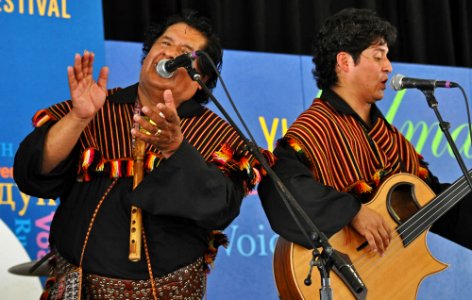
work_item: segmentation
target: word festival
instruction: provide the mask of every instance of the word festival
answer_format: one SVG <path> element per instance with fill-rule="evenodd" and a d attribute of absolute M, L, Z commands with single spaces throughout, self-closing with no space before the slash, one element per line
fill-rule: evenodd
<path fill-rule="evenodd" d="M 67 0 L 15 0 L 17 1 L 9 0 L 0 0 L 0 13 L 4 12 L 5 13 L 28 14 L 26 15 L 45 17 L 50 17 L 66 19 L 70 19 L 71 16 L 67 9 Z"/>

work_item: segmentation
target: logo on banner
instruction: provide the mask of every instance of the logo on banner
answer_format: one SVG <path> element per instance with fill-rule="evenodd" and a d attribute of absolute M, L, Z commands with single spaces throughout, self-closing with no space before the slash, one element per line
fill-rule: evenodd
<path fill-rule="evenodd" d="M 0 13 L 5 13 L 27 15 L 45 17 L 50 17 L 66 19 L 70 19 L 71 16 L 67 9 L 67 0 L 15 0 L 17 1 L 9 0 L 0 1 Z"/>

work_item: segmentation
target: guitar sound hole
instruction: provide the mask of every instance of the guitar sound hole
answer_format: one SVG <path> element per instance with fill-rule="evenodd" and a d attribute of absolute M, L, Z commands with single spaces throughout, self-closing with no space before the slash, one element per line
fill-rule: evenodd
<path fill-rule="evenodd" d="M 415 213 L 419 210 L 419 206 L 418 202 L 415 197 L 413 189 L 415 185 L 408 183 L 403 182 L 393 186 L 388 195 L 387 200 L 387 208 L 391 217 L 399 224 L 403 223 Z"/>

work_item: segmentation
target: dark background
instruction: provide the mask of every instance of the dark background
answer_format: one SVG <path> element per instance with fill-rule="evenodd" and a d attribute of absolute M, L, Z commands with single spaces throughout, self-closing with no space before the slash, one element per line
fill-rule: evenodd
<path fill-rule="evenodd" d="M 472 1 L 468 0 L 291 0 L 136 0 L 132 1 L 120 0 L 103 0 L 103 5 L 105 36 L 106 40 L 130 41 L 141 42 L 144 29 L 152 22 L 161 22 L 170 14 L 178 13 L 186 9 L 192 9 L 211 19 L 214 28 L 220 37 L 225 49 L 311 55 L 313 40 L 323 20 L 327 17 L 346 7 L 368 8 L 375 10 L 382 17 L 388 20 L 398 28 L 399 36 L 396 44 L 390 47 L 390 57 L 391 61 L 425 64 L 472 67 L 472 18 L 468 17 L 472 9 Z"/>

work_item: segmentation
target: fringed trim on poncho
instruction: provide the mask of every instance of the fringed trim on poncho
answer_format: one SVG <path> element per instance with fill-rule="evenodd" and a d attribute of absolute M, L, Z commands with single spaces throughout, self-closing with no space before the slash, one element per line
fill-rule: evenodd
<path fill-rule="evenodd" d="M 425 180 L 429 179 L 430 175 L 431 175 L 427 167 L 429 165 L 424 161 L 424 157 L 420 154 L 417 154 L 418 158 L 420 162 L 420 165 L 418 173 L 418 177 L 419 177 L 424 180 Z"/>
<path fill-rule="evenodd" d="M 32 122 L 34 127 L 40 127 L 46 123 L 50 120 L 55 119 L 52 115 L 50 115 L 46 109 L 42 109 L 42 110 L 37 111 L 33 117 Z"/>
<path fill-rule="evenodd" d="M 214 152 L 211 159 L 224 174 L 243 183 L 244 187 L 244 193 L 247 194 L 259 183 L 262 177 L 266 175 L 266 172 L 260 167 L 260 163 L 255 160 L 251 163 L 247 157 L 248 156 L 241 153 L 235 153 L 233 149 L 227 144 L 223 144 L 219 151 Z M 270 165 L 272 166 L 275 160 L 272 154 L 268 151 L 262 149 L 262 153 Z"/>
<path fill-rule="evenodd" d="M 94 148 L 87 148 L 82 154 L 78 172 L 78 180 L 86 182 L 90 181 L 94 174 L 102 173 L 103 174 L 108 174 L 110 178 L 132 177 L 134 174 L 134 161 L 132 158 L 114 159 L 103 159 L 101 152 Z M 147 152 L 145 156 L 145 172 L 148 173 L 154 170 L 158 165 L 161 157 L 160 154 L 152 152 Z"/>
<path fill-rule="evenodd" d="M 222 232 L 218 230 L 215 230 L 210 233 L 209 240 L 209 246 L 207 250 L 204 255 L 204 260 L 205 264 L 204 268 L 206 273 L 208 274 L 214 266 L 214 262 L 216 258 L 218 250 L 219 247 L 222 246 L 226 249 L 229 243 L 229 242 L 226 235 Z"/>

